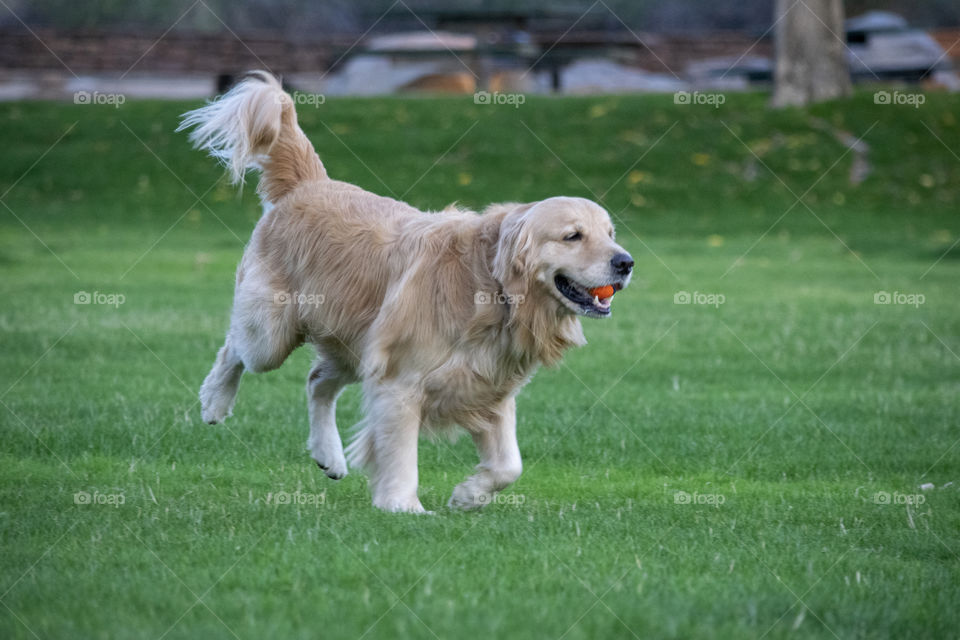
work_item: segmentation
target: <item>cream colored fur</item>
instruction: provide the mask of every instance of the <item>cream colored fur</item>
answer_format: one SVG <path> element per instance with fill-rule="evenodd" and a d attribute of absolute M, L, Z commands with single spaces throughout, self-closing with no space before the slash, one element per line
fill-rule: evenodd
<path fill-rule="evenodd" d="M 473 437 L 481 459 L 474 474 L 455 488 L 449 505 L 469 509 L 481 506 L 520 475 L 522 465 L 515 432 L 515 397 L 539 365 L 556 363 L 567 348 L 585 344 L 578 315 L 584 311 L 559 291 L 553 280 L 558 273 L 586 287 L 628 283 L 629 274 L 611 272 L 611 257 L 625 254 L 615 241 L 607 212 L 587 199 L 557 197 L 534 203 L 492 205 L 482 215 L 452 209 L 432 214 L 330 178 L 298 124 L 293 102 L 273 76 L 257 71 L 216 102 L 186 114 L 181 127 L 195 127 L 190 139 L 226 164 L 236 181 L 251 167 L 262 171 L 259 188 L 266 212 L 257 225 L 237 271 L 233 311 L 227 338 L 200 390 L 203 420 L 215 424 L 230 415 L 243 371 L 262 372 L 278 368 L 295 348 L 309 341 L 319 354 L 307 381 L 310 428 L 308 447 L 313 458 L 331 479 L 345 476 L 348 468 L 335 419 L 335 400 L 345 385 L 361 382 L 365 399 L 365 416 L 348 450 L 352 465 L 368 470 L 374 505 L 385 510 L 423 512 L 417 493 L 417 437 L 459 425 Z"/>

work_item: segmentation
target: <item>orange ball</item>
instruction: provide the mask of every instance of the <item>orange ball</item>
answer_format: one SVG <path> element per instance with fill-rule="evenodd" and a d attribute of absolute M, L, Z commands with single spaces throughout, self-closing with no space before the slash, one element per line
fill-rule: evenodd
<path fill-rule="evenodd" d="M 605 285 L 607 286 L 598 287 L 590 290 L 589 293 L 595 296 L 600 299 L 604 299 L 609 298 L 613 296 L 615 291 L 613 285 Z"/>

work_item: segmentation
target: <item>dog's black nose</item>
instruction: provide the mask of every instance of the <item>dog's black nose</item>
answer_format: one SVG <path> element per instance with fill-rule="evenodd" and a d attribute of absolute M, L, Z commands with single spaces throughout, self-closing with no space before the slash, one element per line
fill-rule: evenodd
<path fill-rule="evenodd" d="M 615 272 L 621 275 L 629 275 L 634 265 L 634 261 L 630 255 L 626 253 L 615 254 L 611 261 L 611 264 Z"/>

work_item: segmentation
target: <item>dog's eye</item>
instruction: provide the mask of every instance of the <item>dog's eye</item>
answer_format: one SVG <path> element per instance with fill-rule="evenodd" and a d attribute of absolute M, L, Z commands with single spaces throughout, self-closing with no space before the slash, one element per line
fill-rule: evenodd
<path fill-rule="evenodd" d="M 567 242 L 572 242 L 581 240 L 582 236 L 581 232 L 577 231 L 567 235 L 562 239 Z"/>

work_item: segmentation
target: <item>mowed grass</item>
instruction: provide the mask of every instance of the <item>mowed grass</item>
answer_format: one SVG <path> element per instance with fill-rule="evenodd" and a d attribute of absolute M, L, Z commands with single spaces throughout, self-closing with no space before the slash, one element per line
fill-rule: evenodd
<path fill-rule="evenodd" d="M 590 344 L 536 377 L 520 396 L 518 426 L 526 471 L 500 501 L 479 513 L 449 513 L 445 500 L 477 461 L 468 438 L 420 445 L 421 500 L 436 516 L 389 515 L 373 510 L 362 473 L 334 483 L 317 470 L 303 448 L 307 432 L 304 382 L 313 354 L 302 348 L 277 372 L 244 378 L 234 417 L 218 427 L 201 424 L 196 394 L 226 330 L 235 267 L 260 210 L 251 184 L 240 193 L 175 130 L 178 114 L 196 104 L 128 101 L 120 108 L 44 103 L 0 104 L 0 194 L 0 429 L 0 637 L 128 638 L 665 637 L 939 638 L 955 636 L 960 622 L 960 290 L 960 129 L 960 97 L 930 93 L 922 107 L 875 105 L 871 93 L 805 110 L 769 111 L 763 95 L 730 95 L 721 107 L 674 105 L 671 96 L 528 99 L 521 107 L 476 105 L 469 99 L 330 99 L 320 107 L 301 106 L 301 120 L 333 176 L 426 208 L 575 195 L 601 200 L 617 220 L 619 238 L 638 261 L 633 285 L 616 296 L 612 320 L 584 322 Z M 848 179 L 854 157 L 833 134 L 864 135 L 871 172 L 860 185 Z M 359 391 L 349 389 L 337 410 L 342 433 L 359 418 Z M 122 294 L 122 305 L 73 303 L 78 291 L 108 295 Z M 874 304 L 878 291 L 903 294 L 894 301 L 923 304 Z M 681 291 L 709 304 L 674 304 Z"/>

